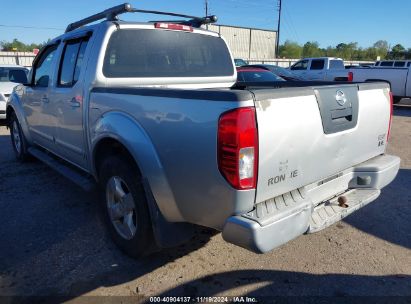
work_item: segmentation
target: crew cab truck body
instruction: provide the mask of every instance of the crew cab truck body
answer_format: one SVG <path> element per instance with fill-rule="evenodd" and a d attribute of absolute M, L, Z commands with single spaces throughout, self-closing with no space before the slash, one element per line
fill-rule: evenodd
<path fill-rule="evenodd" d="M 384 67 L 374 67 L 370 69 L 362 69 L 364 68 L 354 69 L 350 70 L 353 76 L 353 81 L 365 82 L 376 81 L 383 81 L 389 83 L 392 93 L 394 97 L 394 103 L 398 103 L 402 98 L 411 98 L 411 75 L 410 71 L 411 67 L 400 68 L 398 67 L 394 68 Z"/>
<path fill-rule="evenodd" d="M 330 81 L 351 81 L 350 77 L 349 72 L 345 69 L 343 60 L 339 58 L 329 57 L 322 57 L 318 58 L 305 58 L 300 60 L 291 66 L 290 69 L 295 74 L 301 77 L 305 80 Z"/>
<path fill-rule="evenodd" d="M 390 125 L 390 91 L 386 83 L 359 84 L 279 83 L 232 87 L 236 80 L 236 72 L 232 57 L 223 39 L 218 34 L 184 24 L 154 23 L 134 23 L 108 20 L 99 24 L 72 30 L 48 43 L 35 60 L 29 84 L 17 86 L 9 100 L 7 111 L 13 146 L 18 160 L 33 154 L 84 187 L 90 179 L 98 182 L 102 193 L 101 203 L 106 215 L 107 226 L 116 244 L 130 256 L 140 256 L 154 244 L 158 247 L 171 247 L 188 236 L 193 223 L 222 231 L 225 240 L 256 252 L 266 252 L 306 232 L 315 232 L 328 226 L 377 198 L 381 189 L 393 180 L 399 168 L 399 158 L 384 154 Z M 339 204 L 340 197 L 344 197 L 345 205 Z"/>

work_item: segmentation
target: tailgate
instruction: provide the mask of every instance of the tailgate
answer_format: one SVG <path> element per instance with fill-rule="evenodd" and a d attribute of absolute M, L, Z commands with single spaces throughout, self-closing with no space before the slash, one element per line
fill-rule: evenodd
<path fill-rule="evenodd" d="M 390 113 L 389 89 L 384 83 L 373 84 L 354 84 L 297 88 L 270 89 L 254 90 L 259 139 L 259 161 L 256 203 L 258 203 L 309 184 L 334 176 L 344 170 L 385 152 Z"/>

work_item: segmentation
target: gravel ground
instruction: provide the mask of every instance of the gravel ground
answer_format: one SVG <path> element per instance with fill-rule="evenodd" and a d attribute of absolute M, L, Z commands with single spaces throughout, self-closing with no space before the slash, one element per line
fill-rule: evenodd
<path fill-rule="evenodd" d="M 376 201 L 337 224 L 316 234 L 302 236 L 267 254 L 259 255 L 224 242 L 220 234 L 206 229 L 200 230 L 189 243 L 174 249 L 166 250 L 140 260 L 133 260 L 121 254 L 107 236 L 99 215 L 96 195 L 86 193 L 39 162 L 35 161 L 23 164 L 16 162 L 12 153 L 8 132 L 5 127 L 0 127 L 0 295 L 7 296 L 39 296 L 62 295 L 75 301 L 83 300 L 79 296 L 99 296 L 103 295 L 132 296 L 168 295 L 214 296 L 219 295 L 279 296 L 294 295 L 327 296 L 411 296 L 411 195 L 409 190 L 411 185 L 411 102 L 406 101 L 395 109 L 389 153 L 402 157 L 401 169 L 396 180 L 385 189 Z"/>

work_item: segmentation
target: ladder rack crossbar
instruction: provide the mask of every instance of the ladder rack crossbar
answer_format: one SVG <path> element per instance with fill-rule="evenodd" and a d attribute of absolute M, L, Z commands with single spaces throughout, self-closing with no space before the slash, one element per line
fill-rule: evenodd
<path fill-rule="evenodd" d="M 72 23 L 67 26 L 65 33 L 69 32 L 88 24 L 104 19 L 109 21 L 113 21 L 118 20 L 118 15 L 125 13 L 142 13 L 171 16 L 185 18 L 190 20 L 182 20 L 174 21 L 172 22 L 180 23 L 193 26 L 194 27 L 200 27 L 201 25 L 213 23 L 217 22 L 217 17 L 214 15 L 202 17 L 199 17 L 176 13 L 171 12 L 167 12 L 148 10 L 144 10 L 132 8 L 129 3 L 126 3 L 107 9 L 102 12 L 93 15 Z"/>

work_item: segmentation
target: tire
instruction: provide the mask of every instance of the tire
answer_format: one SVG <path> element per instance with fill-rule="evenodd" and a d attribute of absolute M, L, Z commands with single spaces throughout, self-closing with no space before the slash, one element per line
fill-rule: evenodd
<path fill-rule="evenodd" d="M 14 111 L 11 115 L 9 123 L 11 139 L 12 144 L 14 153 L 15 153 L 16 159 L 20 161 L 26 161 L 30 159 L 30 156 L 27 149 L 28 149 L 28 145 L 20 124 Z"/>
<path fill-rule="evenodd" d="M 138 169 L 131 160 L 126 157 L 114 156 L 108 156 L 102 163 L 99 170 L 102 208 L 104 219 L 110 235 L 117 246 L 127 255 L 134 258 L 138 258 L 149 253 L 153 247 L 154 242 L 152 228 L 147 200 L 141 180 L 141 176 Z"/>
<path fill-rule="evenodd" d="M 394 95 L 393 100 L 393 104 L 397 104 L 403 99 L 400 97 L 395 97 Z"/>

